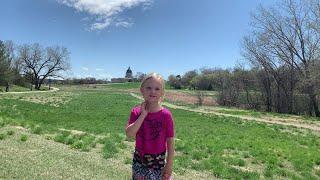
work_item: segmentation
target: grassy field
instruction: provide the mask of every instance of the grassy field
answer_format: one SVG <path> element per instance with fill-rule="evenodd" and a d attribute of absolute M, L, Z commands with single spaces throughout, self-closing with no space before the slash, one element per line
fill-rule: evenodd
<path fill-rule="evenodd" d="M 28 88 L 23 87 L 14 85 L 11 85 L 9 89 L 10 92 L 19 92 L 26 91 L 30 91 L 30 89 Z M 6 87 L 5 89 L 5 87 L 1 87 L 0 90 L 0 92 L 5 92 Z"/>
<path fill-rule="evenodd" d="M 38 94 L 0 94 L 0 179 L 4 179 L 36 177 L 40 179 L 129 179 L 131 158 L 134 142 L 125 138 L 124 129 L 131 107 L 141 102 L 123 90 L 138 88 L 138 84 L 116 84 L 101 86 L 60 86 L 60 91 Z M 176 130 L 176 156 L 174 166 L 175 179 L 278 179 L 320 179 L 320 136 L 307 130 L 302 130 L 288 126 L 272 125 L 249 121 L 243 121 L 237 118 L 202 114 L 181 110 L 171 109 L 174 117 Z"/>
<path fill-rule="evenodd" d="M 25 92 L 30 91 L 30 88 L 14 85 L 10 85 L 9 92 Z M 45 91 L 49 89 L 48 86 L 42 86 L 40 90 L 41 91 Z M 7 88 L 3 87 L 0 87 L 0 93 L 6 93 L 5 90 Z M 33 87 L 33 91 L 37 91 L 39 90 L 35 90 Z"/>

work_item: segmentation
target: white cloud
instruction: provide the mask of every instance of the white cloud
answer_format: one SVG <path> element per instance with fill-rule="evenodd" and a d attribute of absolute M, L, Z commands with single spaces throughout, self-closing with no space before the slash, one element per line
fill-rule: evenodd
<path fill-rule="evenodd" d="M 99 30 L 104 29 L 114 23 L 116 26 L 129 27 L 132 25 L 132 22 L 128 22 L 124 20 L 119 21 L 118 17 L 122 12 L 126 10 L 134 7 L 141 6 L 145 9 L 151 5 L 153 0 L 56 0 L 60 3 L 73 8 L 78 11 L 87 13 L 92 16 L 95 22 L 90 25 L 90 30 Z"/>
<path fill-rule="evenodd" d="M 97 22 L 91 25 L 90 30 L 100 30 L 104 29 L 110 25 L 110 21 L 107 19 L 103 22 Z"/>
<path fill-rule="evenodd" d="M 96 71 L 100 72 L 98 71 L 104 71 L 104 69 L 100 68 L 96 68 Z"/>
<path fill-rule="evenodd" d="M 89 71 L 89 68 L 85 67 L 82 67 L 82 70 L 87 71 Z"/>
<path fill-rule="evenodd" d="M 131 22 L 124 21 L 120 21 L 115 24 L 117 27 L 122 27 L 127 28 L 132 26 L 134 24 Z"/>

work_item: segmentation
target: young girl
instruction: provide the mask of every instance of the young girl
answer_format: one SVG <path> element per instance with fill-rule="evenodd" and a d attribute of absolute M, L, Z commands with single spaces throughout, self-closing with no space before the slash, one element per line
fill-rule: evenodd
<path fill-rule="evenodd" d="M 174 151 L 174 126 L 171 112 L 167 109 L 161 106 L 160 102 L 164 94 L 164 81 L 162 77 L 154 72 L 145 77 L 142 81 L 140 89 L 141 94 L 143 95 L 144 101 L 141 105 L 135 107 L 131 110 L 131 114 L 126 127 L 126 133 L 127 137 L 135 137 L 136 141 L 135 146 L 135 151 L 133 156 L 132 173 L 132 179 L 135 180 L 170 180 L 171 178 L 173 165 Z"/>

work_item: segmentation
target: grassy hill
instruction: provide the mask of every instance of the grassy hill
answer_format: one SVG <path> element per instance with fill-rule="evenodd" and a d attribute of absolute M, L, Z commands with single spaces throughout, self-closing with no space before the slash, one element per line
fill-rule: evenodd
<path fill-rule="evenodd" d="M 70 178 L 99 179 L 130 179 L 130 164 L 134 143 L 125 137 L 124 130 L 131 108 L 141 101 L 131 96 L 127 90 L 138 88 L 137 84 L 119 84 L 92 87 L 86 86 L 62 86 L 58 92 L 53 92 L 34 94 L 11 94 L 0 95 L 0 156 L 0 163 L 5 165 L 0 167 L 0 178 L 12 178 L 37 177 L 44 179 L 63 179 Z M 174 116 L 176 131 L 176 156 L 174 166 L 175 179 L 211 179 L 215 178 L 242 179 L 258 179 L 262 178 L 279 179 L 320 179 L 320 139 L 318 134 L 309 130 L 300 129 L 288 126 L 274 125 L 251 121 L 244 121 L 238 118 L 199 113 L 175 109 L 170 109 Z"/>

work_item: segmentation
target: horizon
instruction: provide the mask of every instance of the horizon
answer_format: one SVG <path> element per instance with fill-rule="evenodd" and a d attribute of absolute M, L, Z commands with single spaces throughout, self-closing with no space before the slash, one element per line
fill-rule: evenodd
<path fill-rule="evenodd" d="M 232 68 L 239 64 L 245 63 L 240 53 L 240 42 L 243 37 L 250 29 L 250 13 L 254 12 L 259 4 L 266 6 L 274 5 L 275 1 L 250 0 L 235 2 L 230 0 L 221 2 L 206 0 L 199 3 L 195 1 L 143 0 L 93 1 L 49 0 L 45 1 L 41 0 L 24 1 L 12 0 L 6 0 L 2 2 L 3 11 L 0 12 L 0 19 L 6 26 L 2 27 L 0 31 L 2 41 L 11 40 L 17 45 L 38 43 L 43 46 L 65 46 L 70 52 L 71 71 L 65 74 L 65 78 L 80 78 L 93 77 L 97 79 L 123 78 L 127 69 L 130 66 L 134 75 L 138 72 L 146 73 L 157 72 L 167 79 L 170 74 L 181 75 L 190 70 L 198 70 L 205 67 L 210 68 Z"/>

